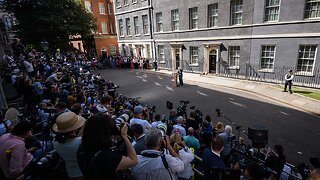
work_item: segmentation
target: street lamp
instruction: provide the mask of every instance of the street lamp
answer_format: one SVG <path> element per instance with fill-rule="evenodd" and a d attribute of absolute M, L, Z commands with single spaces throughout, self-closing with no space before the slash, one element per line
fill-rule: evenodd
<path fill-rule="evenodd" d="M 49 43 L 45 40 L 40 43 L 40 44 L 43 50 L 46 51 L 49 49 Z"/>

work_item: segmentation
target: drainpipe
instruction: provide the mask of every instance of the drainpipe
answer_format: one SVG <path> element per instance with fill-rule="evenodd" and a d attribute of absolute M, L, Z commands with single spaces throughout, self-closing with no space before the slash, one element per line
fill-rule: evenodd
<path fill-rule="evenodd" d="M 149 8 L 148 7 L 149 19 L 149 23 L 150 21 L 149 28 L 150 32 L 151 44 L 151 54 L 153 61 L 155 58 L 155 45 L 153 31 L 154 33 L 153 18 L 153 10 L 154 10 L 153 6 L 153 2 L 152 0 L 148 0 L 148 4 Z"/>

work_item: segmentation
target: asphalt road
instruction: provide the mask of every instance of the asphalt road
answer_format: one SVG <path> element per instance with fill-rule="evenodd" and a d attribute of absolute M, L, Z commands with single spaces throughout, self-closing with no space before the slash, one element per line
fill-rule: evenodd
<path fill-rule="evenodd" d="M 295 165 L 304 162 L 308 162 L 310 157 L 320 157 L 320 118 L 310 114 L 292 108 L 286 105 L 247 92 L 224 88 L 206 84 L 196 83 L 195 81 L 185 82 L 185 85 L 181 87 L 173 87 L 172 78 L 167 76 L 148 74 L 147 73 L 128 70 L 112 70 L 108 69 L 99 71 L 104 78 L 112 81 L 120 86 L 117 92 L 129 97 L 141 97 L 140 101 L 151 106 L 155 105 L 157 114 L 165 114 L 167 117 L 169 112 L 166 108 L 166 100 L 173 102 L 176 107 L 180 105 L 179 100 L 190 100 L 188 107 L 194 106 L 202 111 L 204 115 L 209 114 L 213 120 L 215 125 L 219 120 L 226 124 L 232 123 L 222 117 L 217 117 L 215 111 L 218 107 L 223 114 L 236 124 L 241 125 L 246 132 L 248 127 L 261 126 L 265 127 L 269 129 L 269 141 L 268 146 L 272 146 L 276 144 L 281 144 L 284 148 L 285 153 L 289 162 Z M 245 137 L 247 143 L 252 144 L 242 132 L 241 136 Z M 237 134 L 233 125 L 234 134 Z"/>

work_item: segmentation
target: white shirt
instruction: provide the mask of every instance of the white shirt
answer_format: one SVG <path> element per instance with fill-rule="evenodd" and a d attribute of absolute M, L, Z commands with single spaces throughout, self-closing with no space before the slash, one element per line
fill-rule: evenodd
<path fill-rule="evenodd" d="M 157 128 L 157 125 L 163 122 L 159 121 L 156 121 L 154 122 L 150 125 L 154 128 Z"/>
<path fill-rule="evenodd" d="M 146 150 L 142 152 L 146 152 L 154 154 L 158 154 L 159 156 L 155 158 L 151 158 L 140 155 L 138 155 L 138 164 L 134 167 L 132 169 L 134 175 L 137 180 L 144 180 L 148 179 L 149 180 L 153 179 L 160 180 L 170 180 L 170 176 L 168 171 L 164 166 L 161 157 L 161 153 L 160 151 L 152 150 Z M 165 154 L 165 158 L 168 164 L 170 173 L 173 179 L 175 178 L 175 174 L 183 171 L 184 169 L 184 165 L 183 161 L 176 157 L 172 157 L 170 154 Z"/>
<path fill-rule="evenodd" d="M 192 176 L 194 175 L 194 173 L 192 169 L 192 167 L 190 163 L 191 162 L 194 160 L 194 156 L 191 150 L 187 148 L 185 149 L 181 149 L 179 152 L 180 157 L 184 164 L 184 170 L 182 172 L 178 173 L 177 173 L 179 177 L 183 178 L 188 179 Z"/>
<path fill-rule="evenodd" d="M 132 118 L 130 121 L 130 126 L 135 125 L 133 124 L 138 124 L 142 125 L 144 132 L 145 134 L 146 130 L 147 130 L 151 128 L 151 126 L 147 120 L 143 120 L 138 118 Z"/>
<path fill-rule="evenodd" d="M 24 66 L 25 66 L 27 72 L 29 73 L 33 71 L 34 71 L 34 69 L 32 63 L 29 62 L 25 60 L 24 62 Z"/>

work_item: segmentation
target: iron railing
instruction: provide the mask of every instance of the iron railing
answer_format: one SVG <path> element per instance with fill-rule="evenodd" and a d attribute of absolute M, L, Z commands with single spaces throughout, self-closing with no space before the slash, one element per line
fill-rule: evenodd
<path fill-rule="evenodd" d="M 220 66 L 218 75 L 224 77 L 234 78 L 239 79 L 244 79 L 254 81 L 273 83 L 279 84 L 284 83 L 284 76 L 289 70 L 293 70 L 295 76 L 293 82 L 294 85 L 297 86 L 315 88 L 320 88 L 320 69 L 316 68 L 313 69 L 313 72 L 297 72 L 296 67 L 290 66 L 275 66 L 271 69 L 261 69 L 259 65 L 255 65 L 248 63 L 244 66 L 233 68 L 234 67 L 229 67 L 227 63 L 222 61 L 223 62 L 219 62 Z"/>

